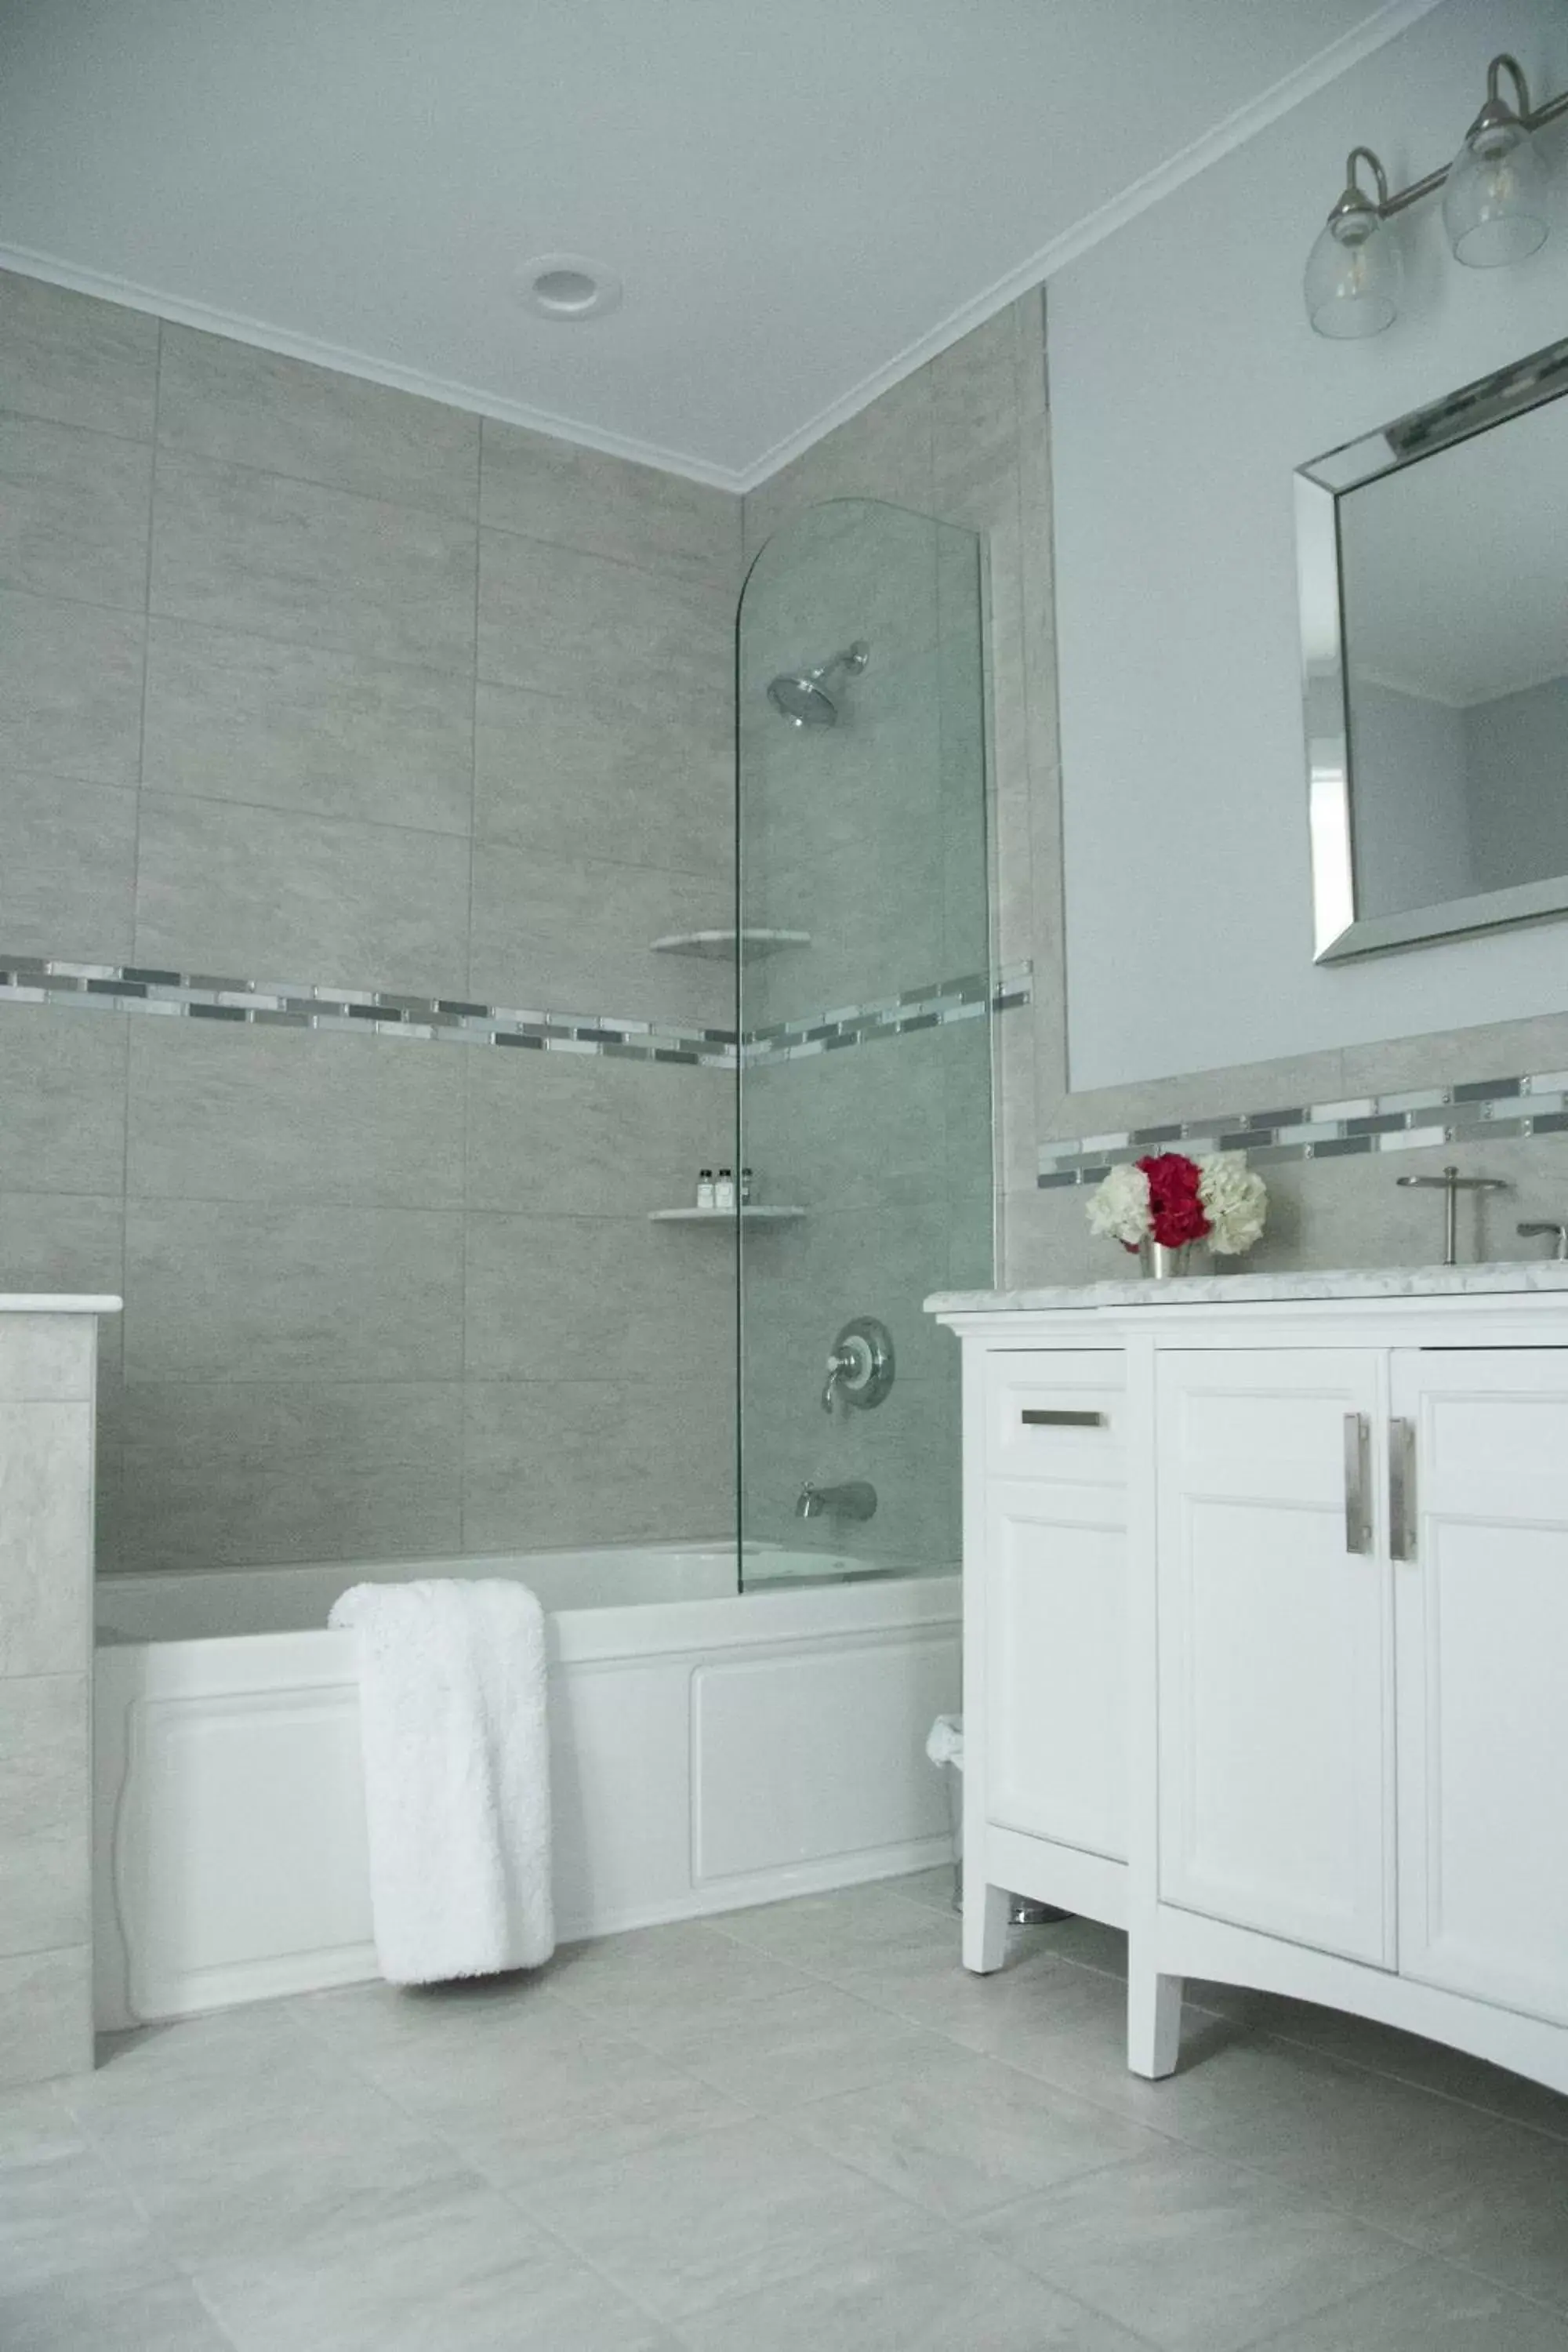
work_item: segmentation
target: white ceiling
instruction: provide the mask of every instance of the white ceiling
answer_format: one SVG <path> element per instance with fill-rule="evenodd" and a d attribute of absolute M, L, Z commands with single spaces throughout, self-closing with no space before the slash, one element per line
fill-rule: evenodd
<path fill-rule="evenodd" d="M 1106 228 L 1423 13 L 1430 0 L 0 0 L 0 261 L 730 485 L 744 487 Z M 535 319 L 514 299 L 512 276 L 527 257 L 566 249 L 597 257 L 626 280 L 616 314 L 573 326 Z M 1340 158 L 1324 156 L 1325 205 Z"/>

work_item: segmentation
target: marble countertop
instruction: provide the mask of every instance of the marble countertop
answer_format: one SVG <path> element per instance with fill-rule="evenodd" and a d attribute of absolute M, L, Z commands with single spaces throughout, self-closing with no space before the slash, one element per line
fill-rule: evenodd
<path fill-rule="evenodd" d="M 17 1314 L 110 1314 L 121 1311 L 123 1302 L 120 1297 L 110 1295 L 42 1294 L 0 1294 L 0 1313 Z"/>
<path fill-rule="evenodd" d="M 1455 1297 L 1568 1291 L 1568 1262 L 1539 1260 L 1461 1265 L 1207 1275 L 1158 1282 L 1143 1278 L 1106 1280 L 1086 1285 L 1029 1287 L 1013 1290 L 936 1292 L 924 1301 L 926 1311 L 937 1315 L 1137 1308 L 1200 1304 L 1280 1303 L 1292 1301 Z"/>

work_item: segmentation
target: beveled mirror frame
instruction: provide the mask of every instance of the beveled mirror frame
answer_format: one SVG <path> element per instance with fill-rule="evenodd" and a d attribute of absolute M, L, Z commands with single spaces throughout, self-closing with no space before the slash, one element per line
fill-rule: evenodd
<path fill-rule="evenodd" d="M 1295 476 L 1298 572 L 1316 961 L 1327 963 L 1568 913 L 1568 876 L 1560 876 L 1387 915 L 1363 916 L 1356 908 L 1352 775 L 1351 766 L 1339 502 L 1342 496 L 1568 393 L 1568 338 L 1303 466 Z"/>

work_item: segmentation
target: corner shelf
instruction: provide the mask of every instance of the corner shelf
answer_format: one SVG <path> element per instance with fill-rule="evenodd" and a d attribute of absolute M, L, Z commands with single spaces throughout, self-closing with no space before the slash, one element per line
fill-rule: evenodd
<path fill-rule="evenodd" d="M 744 927 L 737 931 L 734 928 L 694 930 L 666 935 L 651 942 L 652 952 L 685 955 L 715 961 L 749 961 L 811 945 L 811 935 L 805 931 L 785 929 Z"/>
<path fill-rule="evenodd" d="M 693 1206 L 649 1212 L 649 1222 L 734 1224 L 737 1215 L 737 1211 L 702 1209 Z M 750 1204 L 739 1209 L 739 1219 L 744 1223 L 784 1223 L 803 1219 L 806 1213 L 805 1207 L 789 1205 Z"/>

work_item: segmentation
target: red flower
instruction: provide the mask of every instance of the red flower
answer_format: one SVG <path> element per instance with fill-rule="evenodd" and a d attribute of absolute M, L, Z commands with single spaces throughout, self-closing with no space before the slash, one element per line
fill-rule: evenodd
<path fill-rule="evenodd" d="M 1174 1248 L 1202 1238 L 1212 1229 L 1198 1195 L 1202 1171 L 1193 1160 L 1183 1154 L 1166 1153 L 1144 1158 L 1137 1163 L 1149 1182 L 1152 1238 L 1162 1246 Z"/>

